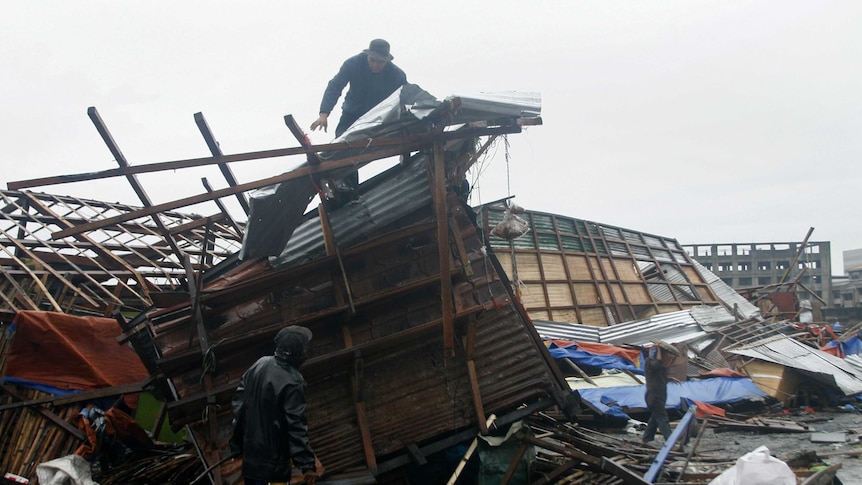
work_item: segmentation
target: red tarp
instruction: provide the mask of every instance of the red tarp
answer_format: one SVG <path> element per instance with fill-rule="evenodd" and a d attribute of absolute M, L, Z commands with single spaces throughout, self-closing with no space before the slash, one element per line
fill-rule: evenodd
<path fill-rule="evenodd" d="M 116 342 L 121 332 L 117 320 L 95 317 L 78 317 L 60 313 L 27 311 L 17 312 L 13 322 L 17 327 L 8 358 L 5 375 L 67 390 L 89 390 L 142 381 L 148 377 L 148 373 L 136 353 L 129 346 Z"/>
<path fill-rule="evenodd" d="M 726 410 L 722 408 L 715 406 L 696 400 L 692 400 L 695 404 L 697 409 L 696 412 L 696 418 L 702 419 L 706 417 L 711 415 L 713 416 L 726 417 Z"/>
<path fill-rule="evenodd" d="M 724 368 L 717 368 L 707 372 L 701 374 L 702 377 L 748 377 L 747 375 L 731 369 L 726 367 Z"/>

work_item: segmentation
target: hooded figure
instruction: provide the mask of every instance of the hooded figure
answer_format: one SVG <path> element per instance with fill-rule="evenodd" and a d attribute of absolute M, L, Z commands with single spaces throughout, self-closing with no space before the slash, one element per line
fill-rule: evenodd
<path fill-rule="evenodd" d="M 233 434 L 230 442 L 231 450 L 243 456 L 242 474 L 246 485 L 271 482 L 290 482 L 292 465 L 299 468 L 308 483 L 314 484 L 315 470 L 315 456 L 309 445 L 307 429 L 305 389 L 306 383 L 299 370 L 306 357 L 312 334 L 308 328 L 293 325 L 280 330 L 275 338 L 275 355 L 261 357 L 244 373 L 232 400 L 232 407 L 234 415 Z"/>

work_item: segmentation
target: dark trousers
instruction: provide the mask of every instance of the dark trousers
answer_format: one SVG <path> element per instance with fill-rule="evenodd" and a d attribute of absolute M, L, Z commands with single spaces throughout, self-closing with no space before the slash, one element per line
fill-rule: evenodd
<path fill-rule="evenodd" d="M 340 137 L 362 114 L 357 114 L 342 112 L 338 125 L 336 127 L 335 133 L 336 137 Z"/>
<path fill-rule="evenodd" d="M 336 138 L 341 136 L 362 114 L 345 113 L 343 111 L 335 132 Z M 358 170 L 346 176 L 343 179 L 347 184 L 355 190 L 359 183 L 358 180 Z"/>
<path fill-rule="evenodd" d="M 667 414 L 667 410 L 663 406 L 657 407 L 650 409 L 651 413 L 642 439 L 647 442 L 652 441 L 655 437 L 656 431 L 659 430 L 666 441 L 671 436 L 671 429 L 669 423 L 669 418 Z"/>

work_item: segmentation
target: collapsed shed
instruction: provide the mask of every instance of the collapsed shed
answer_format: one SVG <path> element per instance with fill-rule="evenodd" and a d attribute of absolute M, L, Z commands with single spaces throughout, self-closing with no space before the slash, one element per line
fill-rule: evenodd
<path fill-rule="evenodd" d="M 465 173 L 498 136 L 521 131 L 521 126 L 541 123 L 534 97 L 434 99 L 414 86 L 406 86 L 368 115 L 374 122 L 347 133 L 321 151 L 299 136 L 301 148 L 280 150 L 278 154 L 305 154 L 308 163 L 281 176 L 211 192 L 195 199 L 213 199 L 255 188 L 241 254 L 228 255 L 213 250 L 217 240 L 235 241 L 236 229 L 226 214 L 175 224 L 195 235 L 177 241 L 176 234 L 187 234 L 164 224 L 163 213 L 190 201 L 153 206 L 140 189 L 145 208 L 51 219 L 54 240 L 82 239 L 97 250 L 104 245 L 87 237 L 94 233 L 133 233 L 141 228 L 164 243 L 131 252 L 139 265 L 151 265 L 162 286 L 127 265 L 130 279 L 110 277 L 115 289 L 85 301 L 89 311 L 108 313 L 121 306 L 129 317 L 113 311 L 124 332 L 120 342 L 131 342 L 165 399 L 173 427 L 188 426 L 207 466 L 217 465 L 226 456 L 231 417 L 229 401 L 243 371 L 260 356 L 272 352 L 272 337 L 286 323 L 303 324 L 314 331 L 310 360 L 306 363 L 311 443 L 329 474 L 361 471 L 372 476 L 392 471 L 486 431 L 490 414 L 501 427 L 538 410 L 556 406 L 574 416 L 575 407 L 562 376 L 511 291 L 511 286 L 488 247 L 462 192 Z M 399 154 L 401 163 L 359 186 L 351 200 L 326 199 L 315 211 L 303 214 L 314 193 L 368 162 Z M 236 462 L 213 469 L 216 482 L 231 483 L 239 478 Z M 37 198 L 28 191 L 7 194 L 16 213 L 28 210 L 18 201 Z M 121 154 L 93 108 L 90 114 L 113 153 Z M 211 159 L 161 164 L 162 169 L 197 163 L 224 163 L 222 155 Z M 124 164 L 111 175 L 126 175 L 134 183 L 133 167 Z M 40 309 L 51 291 L 45 291 L 27 304 Z M 63 275 L 48 271 L 65 289 L 75 286 Z M 19 183 L 16 188 L 59 181 L 55 179 Z M 90 174 L 59 178 L 65 181 L 99 177 Z M 39 278 L 21 263 L 22 277 Z M 77 301 L 65 309 L 75 312 L 84 304 Z M 120 297 L 130 295 L 139 300 L 129 305 Z M 41 242 L 49 252 L 58 253 L 50 243 Z M 137 315 L 128 314 L 129 307 L 141 309 Z M 87 273 L 71 267 L 77 278 Z M 184 301 L 174 290 L 187 291 Z M 77 200 L 86 208 L 96 203 Z M 254 153 L 235 158 L 254 159 Z M 121 267 L 122 257 L 111 257 Z"/>

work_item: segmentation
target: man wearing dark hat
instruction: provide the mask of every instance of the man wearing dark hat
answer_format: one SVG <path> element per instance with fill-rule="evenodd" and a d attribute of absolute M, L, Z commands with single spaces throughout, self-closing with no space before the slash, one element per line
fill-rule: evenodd
<path fill-rule="evenodd" d="M 289 482 L 291 478 L 292 464 L 302 472 L 307 484 L 313 484 L 316 476 L 315 456 L 310 448 L 307 429 L 305 388 L 306 383 L 299 370 L 306 357 L 312 334 L 308 328 L 292 325 L 280 330 L 275 338 L 275 355 L 261 357 L 244 373 L 232 400 L 234 419 L 233 435 L 230 441 L 231 450 L 236 454 L 241 453 L 243 458 L 242 471 L 245 485 L 265 485 L 271 482 Z"/>
<path fill-rule="evenodd" d="M 326 88 L 320 105 L 319 116 L 311 125 L 311 132 L 321 127 L 325 132 L 328 127 L 328 118 L 346 85 L 351 84 L 342 104 L 342 114 L 335 131 L 336 137 L 340 136 L 360 117 L 386 98 L 401 86 L 407 83 L 406 73 L 390 61 L 395 57 L 390 54 L 390 44 L 382 39 L 375 39 L 370 42 L 369 47 L 358 54 L 347 59 L 338 72 L 329 82 Z"/>

